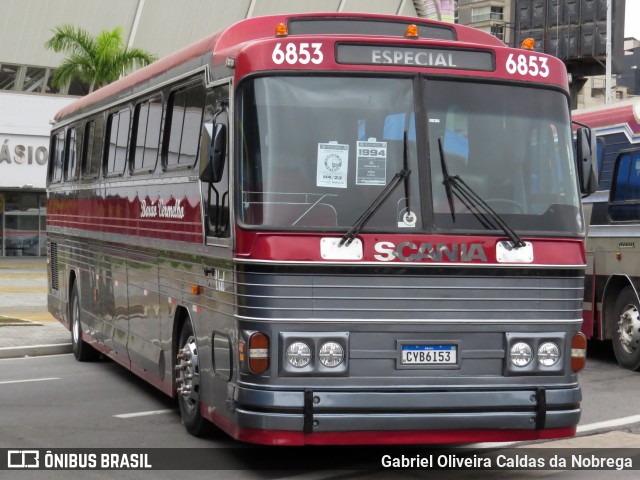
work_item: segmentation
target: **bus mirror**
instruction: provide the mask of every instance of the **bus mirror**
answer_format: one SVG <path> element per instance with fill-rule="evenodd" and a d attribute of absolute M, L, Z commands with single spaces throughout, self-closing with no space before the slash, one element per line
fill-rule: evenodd
<path fill-rule="evenodd" d="M 581 127 L 576 131 L 577 139 L 576 148 L 577 156 L 576 160 L 577 164 L 577 169 L 581 193 L 588 195 L 594 193 L 596 190 L 598 182 L 596 169 L 597 161 L 594 161 L 597 154 L 597 147 L 593 131 L 589 128 Z"/>
<path fill-rule="evenodd" d="M 207 183 L 216 183 L 221 180 L 224 169 L 226 154 L 226 124 L 221 123 L 214 125 L 213 137 L 207 151 L 207 157 L 200 172 L 200 180 Z"/>

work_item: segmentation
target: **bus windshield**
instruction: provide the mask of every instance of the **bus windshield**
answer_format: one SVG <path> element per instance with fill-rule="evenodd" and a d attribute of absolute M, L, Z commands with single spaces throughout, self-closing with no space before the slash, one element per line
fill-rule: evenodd
<path fill-rule="evenodd" d="M 412 171 L 376 209 L 362 232 L 394 232 L 423 231 L 482 233 L 503 231 L 487 219 L 487 213 L 458 195 L 450 205 L 443 183 L 441 150 L 450 175 L 458 175 L 518 233 L 580 234 L 583 228 L 573 161 L 569 115 L 565 96 L 555 91 L 494 84 L 427 79 L 419 83 L 410 78 L 277 76 L 249 79 L 240 87 L 240 126 L 237 133 L 240 153 L 240 221 L 244 226 L 284 230 L 333 230 L 339 232 L 352 227 L 398 173 L 404 169 Z M 427 129 L 428 152 L 416 140 L 416 125 Z M 424 98 L 424 106 L 417 108 L 417 98 Z"/>
<path fill-rule="evenodd" d="M 438 230 L 481 230 L 490 226 L 486 215 L 464 196 L 454 195 L 453 214 L 443 182 L 442 155 L 450 176 L 457 176 L 506 221 L 509 226 L 518 232 L 536 233 L 557 232 L 576 234 L 582 232 L 582 219 L 574 166 L 570 123 L 566 97 L 561 92 L 506 85 L 432 80 L 424 80 L 433 195 L 434 224 Z"/>

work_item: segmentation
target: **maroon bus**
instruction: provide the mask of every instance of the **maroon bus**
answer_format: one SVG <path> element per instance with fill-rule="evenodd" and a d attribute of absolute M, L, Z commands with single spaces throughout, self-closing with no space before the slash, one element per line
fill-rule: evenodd
<path fill-rule="evenodd" d="M 326 444 L 416 444 L 525 440 L 573 436 L 580 417 L 581 391 L 576 374 L 584 365 L 585 345 L 580 329 L 585 262 L 584 227 L 579 192 L 590 188 L 578 173 L 589 168 L 589 151 L 584 149 L 577 164 L 573 153 L 566 70 L 558 59 L 529 50 L 509 48 L 488 34 L 467 27 L 399 16 L 331 13 L 274 16 L 244 20 L 76 101 L 58 113 L 52 130 L 48 185 L 49 310 L 71 331 L 74 354 L 81 361 L 104 354 L 178 400 L 184 425 L 194 435 L 204 434 L 213 424 L 241 441 L 279 445 Z"/>
<path fill-rule="evenodd" d="M 587 266 L 584 297 L 583 332 L 590 339 L 611 340 L 615 357 L 620 365 L 631 370 L 640 370 L 640 321 L 638 293 L 640 286 L 640 259 L 635 243 L 639 233 L 640 212 L 640 100 L 636 98 L 575 111 L 574 119 L 593 129 L 597 143 L 599 178 L 598 191 L 584 199 L 585 218 L 588 226 L 586 246 Z"/>

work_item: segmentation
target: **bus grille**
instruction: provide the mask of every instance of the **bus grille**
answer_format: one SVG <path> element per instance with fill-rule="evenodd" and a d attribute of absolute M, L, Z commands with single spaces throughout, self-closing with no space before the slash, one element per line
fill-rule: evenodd
<path fill-rule="evenodd" d="M 512 321 L 539 320 L 575 320 L 581 318 L 584 279 L 582 270 L 552 269 L 521 271 L 501 268 L 471 269 L 406 268 L 388 269 L 373 269 L 368 274 L 356 268 L 309 269 L 288 267 L 243 265 L 237 275 L 238 313 L 241 317 L 259 319 L 291 319 L 380 320 L 389 319 L 413 321 L 420 320 Z"/>

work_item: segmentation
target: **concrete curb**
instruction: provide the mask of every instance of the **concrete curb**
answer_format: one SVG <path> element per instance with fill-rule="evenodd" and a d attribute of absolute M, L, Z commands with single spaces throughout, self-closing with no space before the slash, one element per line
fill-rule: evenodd
<path fill-rule="evenodd" d="M 64 344 L 57 344 L 39 345 L 15 347 L 6 347 L 0 348 L 0 359 L 25 357 L 49 355 L 72 353 L 72 347 L 71 343 L 66 343 Z"/>

